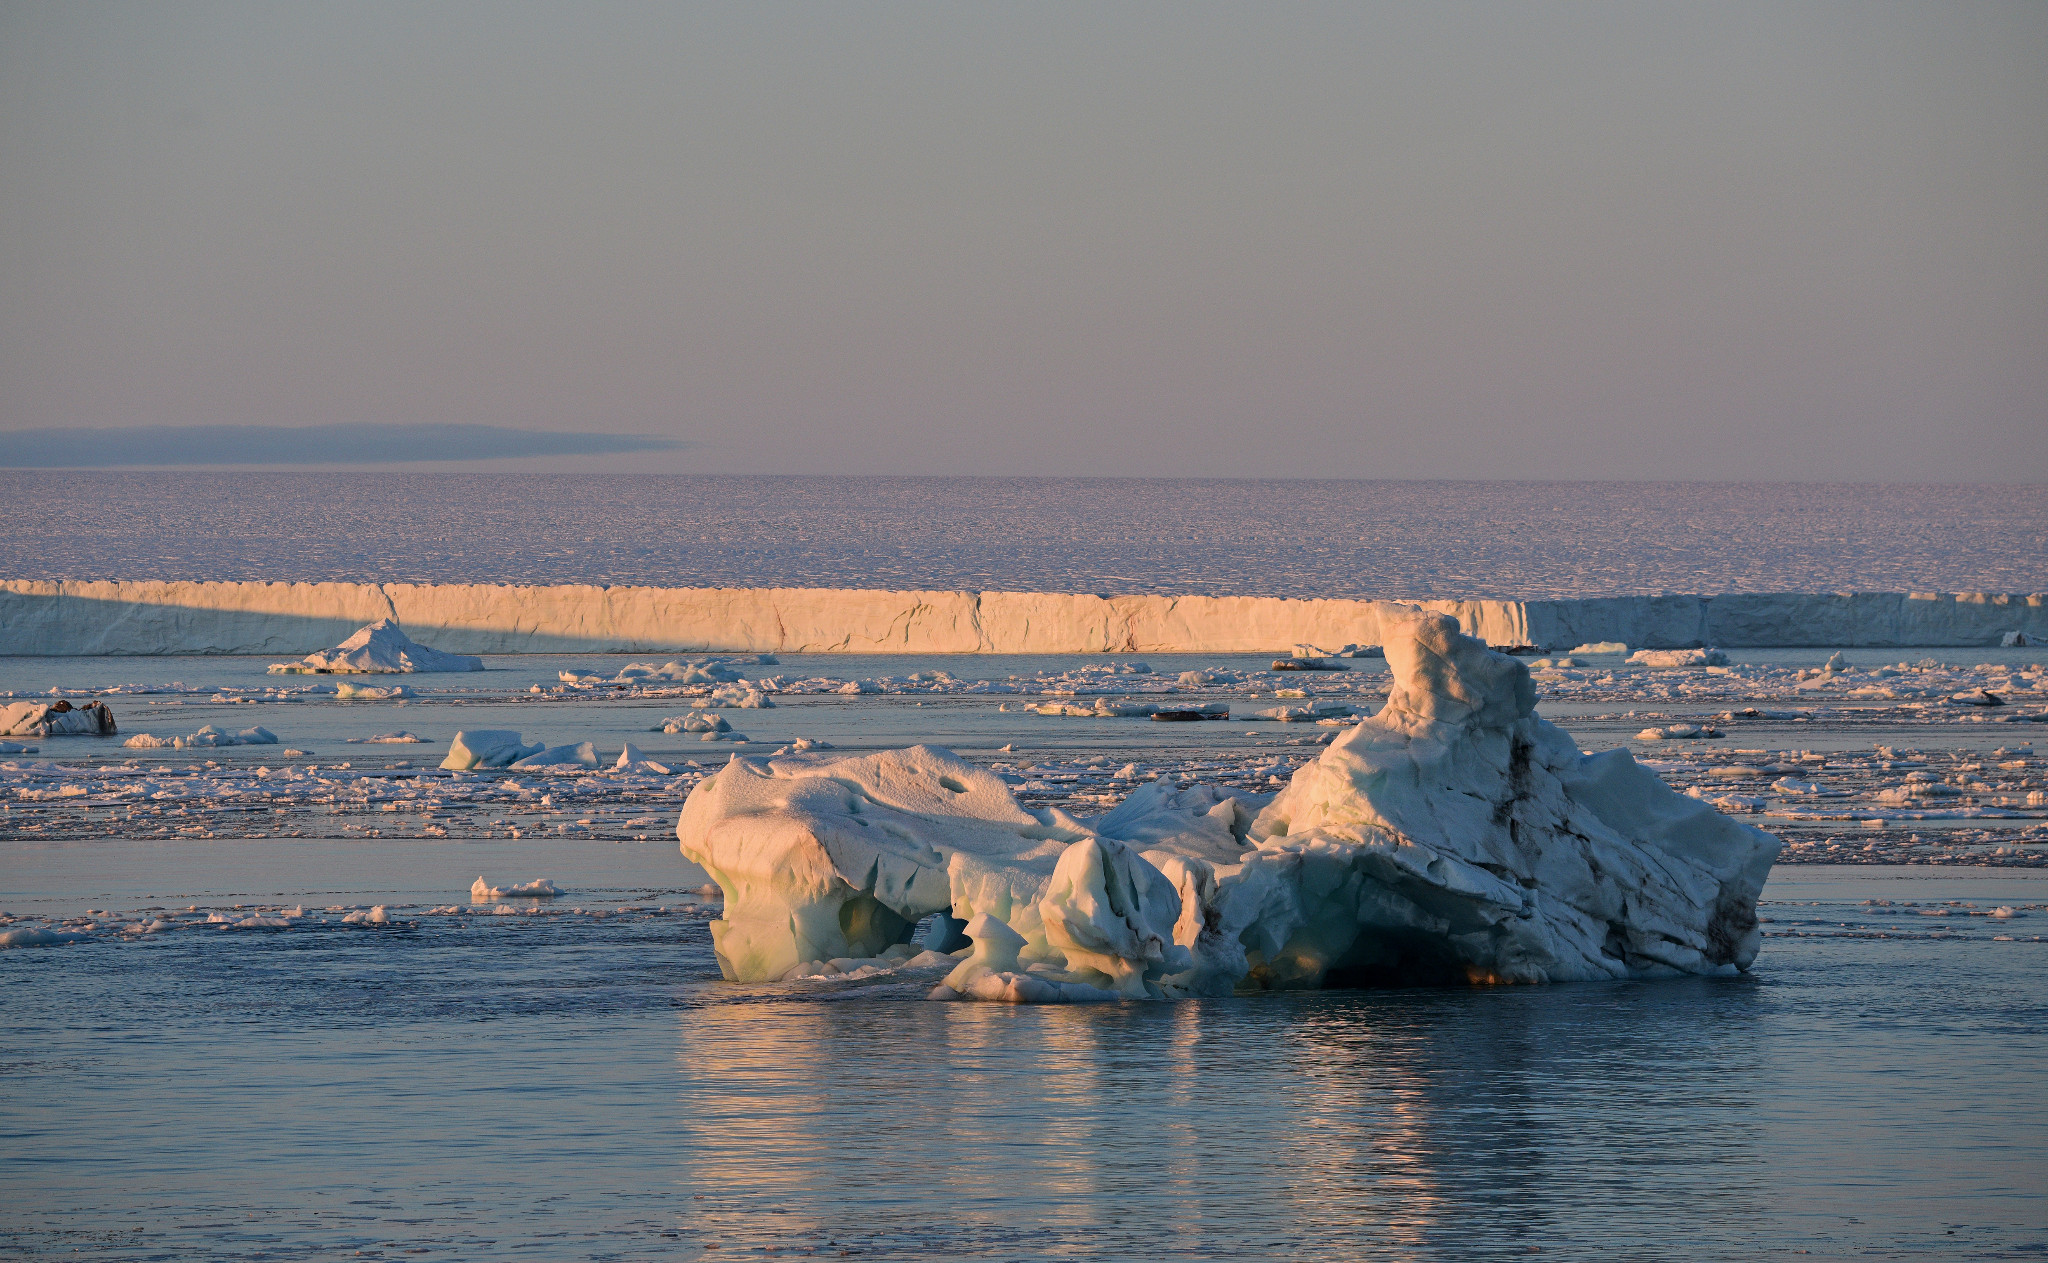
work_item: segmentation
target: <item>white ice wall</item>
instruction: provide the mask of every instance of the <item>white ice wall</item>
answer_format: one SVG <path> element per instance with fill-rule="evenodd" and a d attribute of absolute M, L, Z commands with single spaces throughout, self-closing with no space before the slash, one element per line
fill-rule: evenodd
<path fill-rule="evenodd" d="M 914 653 L 1282 652 L 1301 642 L 1329 648 L 1380 642 L 1380 611 L 1390 602 L 1236 597 L 1103 596 L 1047 593 L 319 583 L 63 582 L 0 580 L 0 655 L 193 654 L 303 654 L 336 644 L 363 624 L 392 615 L 420 642 L 456 653 L 734 651 Z M 1469 631 L 1495 645 L 1535 644 L 1560 650 L 1591 641 L 1618 640 L 1636 647 L 1923 646 L 1995 645 L 2010 630 L 2048 638 L 2048 595 L 1867 593 L 1636 597 L 1533 601 L 1424 601 L 1416 604 L 1458 617 Z"/>

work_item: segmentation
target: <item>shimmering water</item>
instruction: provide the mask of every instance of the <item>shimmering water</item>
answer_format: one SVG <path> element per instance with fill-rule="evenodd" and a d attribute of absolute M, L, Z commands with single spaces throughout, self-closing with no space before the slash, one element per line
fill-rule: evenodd
<path fill-rule="evenodd" d="M 673 891 L 670 848 L 570 843 L 106 842 L 7 850 L 8 902 L 29 886 L 94 903 L 421 902 L 453 898 L 470 871 L 549 864 L 585 912 L 401 919 L 395 925 L 180 931 L 148 939 L 0 953 L 8 1013 L 0 1087 L 0 1251 L 103 1259 L 498 1258 L 1499 1258 L 1512 1255 L 1734 1260 L 1806 1250 L 1819 1257 L 2033 1258 L 2047 1250 L 2048 1074 L 2036 1053 L 2048 1022 L 2047 945 L 1996 938 L 2031 922 L 1968 920 L 1944 937 L 1891 932 L 1902 900 L 2041 905 L 2048 886 L 2040 872 L 1801 869 L 1773 881 L 1765 913 L 1811 937 L 1772 937 L 1750 978 L 1478 991 L 1410 990 L 1051 1009 L 921 1003 L 889 987 L 814 994 L 717 982 L 704 919 Z"/>

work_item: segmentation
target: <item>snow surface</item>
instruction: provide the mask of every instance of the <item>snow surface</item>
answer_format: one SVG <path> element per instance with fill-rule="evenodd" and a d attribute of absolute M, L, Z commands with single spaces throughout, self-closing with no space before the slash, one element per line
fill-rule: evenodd
<path fill-rule="evenodd" d="M 16 503 L 65 503 L 65 513 L 24 517 L 0 535 L 0 575 L 27 578 L 570 584 L 975 590 L 996 586 L 1045 591 L 1310 597 L 1575 598 L 1695 592 L 2003 590 L 2048 592 L 2048 499 L 2038 486 L 1847 485 L 1614 482 L 1561 483 L 1223 479 L 702 477 L 378 473 L 374 474 L 0 471 Z"/>
<path fill-rule="evenodd" d="M 934 912 L 983 931 L 974 950 L 934 991 L 934 997 L 1062 1002 L 1095 992 L 1132 998 L 1317 986 L 1336 980 L 1537 982 L 1682 973 L 1735 973 L 1751 963 L 1760 942 L 1754 905 L 1780 842 L 1672 789 L 1622 751 L 1583 756 L 1572 738 L 1534 715 L 1535 691 L 1526 665 L 1460 633 L 1454 619 L 1418 611 L 1387 623 L 1386 654 L 1395 679 L 1384 707 L 1335 742 L 1274 798 L 1155 783 L 1101 818 L 1021 807 L 1001 778 L 931 746 L 842 759 L 817 754 L 734 760 L 690 792 L 677 829 L 683 855 L 709 871 L 725 895 L 725 915 L 711 927 L 722 971 L 739 982 L 803 976 L 818 962 L 877 960 Z"/>
<path fill-rule="evenodd" d="M 417 644 L 407 637 L 394 618 L 385 618 L 364 626 L 333 649 L 314 653 L 299 662 L 274 664 L 271 672 L 295 674 L 457 672 L 481 671 L 484 667 L 479 657 L 443 652 Z M 382 699 L 406 695 L 401 689 L 366 689 L 344 684 L 336 695 Z"/>

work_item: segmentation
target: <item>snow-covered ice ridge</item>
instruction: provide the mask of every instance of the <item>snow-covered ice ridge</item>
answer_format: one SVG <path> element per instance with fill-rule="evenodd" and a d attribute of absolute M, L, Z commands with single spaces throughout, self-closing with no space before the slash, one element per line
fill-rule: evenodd
<path fill-rule="evenodd" d="M 1780 841 L 1671 788 L 1621 750 L 1591 755 L 1535 713 L 1536 692 L 1525 664 L 1487 648 L 1444 616 L 1414 611 L 1388 625 L 1389 700 L 1269 796 L 1155 782 L 1100 818 L 1023 809 L 1001 779 L 933 747 L 843 758 L 736 759 L 690 792 L 677 829 L 683 855 L 713 875 L 725 897 L 724 916 L 711 926 L 718 960 L 728 979 L 753 983 L 807 975 L 840 961 L 938 966 L 964 930 L 973 950 L 953 965 L 933 997 L 1048 1002 L 1317 987 L 1330 980 L 1536 982 L 1679 974 L 1732 974 L 1749 966 L 1762 940 L 1755 907 Z M 902 960 L 910 927 L 937 916 L 923 955 Z"/>
<path fill-rule="evenodd" d="M 1651 649 L 1714 645 L 1735 648 L 1996 646 L 2010 634 L 2048 639 L 2048 593 L 1745 593 L 1540 600 L 1368 600 L 1145 594 L 1118 596 L 1040 592 L 395 584 L 0 580 L 0 654 L 36 655 L 312 653 L 376 620 L 397 619 L 416 639 L 455 654 L 562 652 L 886 652 L 931 653 L 1261 652 L 1382 642 L 1382 623 L 1414 605 L 1451 616 L 1491 645 L 1565 649 L 1603 640 Z"/>
<path fill-rule="evenodd" d="M 2039 486 L 1210 479 L 785 477 L 108 471 L 0 471 L 14 503 L 63 503 L 63 513 L 21 516 L 0 533 L 0 575 L 27 578 L 646 585 L 700 588 L 866 588 L 1374 598 L 1571 598 L 1680 592 L 2048 590 L 2048 498 Z"/>

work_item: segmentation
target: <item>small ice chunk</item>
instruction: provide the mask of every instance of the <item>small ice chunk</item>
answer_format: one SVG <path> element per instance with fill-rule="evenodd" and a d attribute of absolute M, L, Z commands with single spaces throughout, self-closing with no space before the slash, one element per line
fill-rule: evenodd
<path fill-rule="evenodd" d="M 404 685 L 381 687 L 355 684 L 345 681 L 336 684 L 335 695 L 338 700 L 384 700 L 407 699 L 417 696 L 412 689 Z"/>
<path fill-rule="evenodd" d="M 494 887 L 480 874 L 470 888 L 472 904 L 494 904 L 503 899 L 516 898 L 559 898 L 563 893 L 551 879 L 538 879 L 524 883 L 501 887 Z"/>
<path fill-rule="evenodd" d="M 207 748 L 278 744 L 278 738 L 267 729 L 257 726 L 231 733 L 213 725 L 207 725 L 188 737 L 158 737 L 145 733 L 130 737 L 122 744 L 130 748 Z"/>
<path fill-rule="evenodd" d="M 1637 651 L 1626 660 L 1628 664 L 1657 668 L 1678 668 L 1728 665 L 1730 660 L 1724 652 L 1715 648 L 1657 650 L 1645 649 Z"/>

